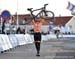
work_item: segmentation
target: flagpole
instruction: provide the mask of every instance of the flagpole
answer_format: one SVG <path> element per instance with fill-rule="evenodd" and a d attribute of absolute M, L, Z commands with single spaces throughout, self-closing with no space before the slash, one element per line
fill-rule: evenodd
<path fill-rule="evenodd" d="M 16 15 L 17 19 L 16 23 L 17 25 L 17 29 L 19 27 L 19 23 L 18 14 L 18 0 L 17 1 L 17 14 Z"/>
<path fill-rule="evenodd" d="M 0 25 L 1 29 L 1 34 L 2 32 L 2 27 L 3 21 L 1 15 L 1 8 L 0 10 L 0 14 L 1 26 Z"/>

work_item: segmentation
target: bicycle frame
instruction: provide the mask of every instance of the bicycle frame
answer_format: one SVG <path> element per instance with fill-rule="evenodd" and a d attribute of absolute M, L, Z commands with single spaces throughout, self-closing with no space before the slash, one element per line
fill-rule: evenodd
<path fill-rule="evenodd" d="M 36 16 L 37 17 L 40 13 L 44 12 L 46 14 L 45 10 L 46 12 L 46 6 L 49 4 L 44 4 L 44 7 L 34 10 L 31 10 L 34 8 L 28 8 L 28 9 L 30 12 L 33 18 L 34 20 Z M 34 16 L 33 12 L 35 11 L 39 11 L 37 10 L 41 10 L 41 11 L 37 13 L 38 14 Z"/>

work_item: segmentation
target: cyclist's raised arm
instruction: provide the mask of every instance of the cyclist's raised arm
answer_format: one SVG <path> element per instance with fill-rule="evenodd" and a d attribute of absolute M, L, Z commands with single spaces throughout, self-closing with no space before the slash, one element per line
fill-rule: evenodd
<path fill-rule="evenodd" d="M 31 24 L 35 24 L 34 18 L 31 23 Z"/>

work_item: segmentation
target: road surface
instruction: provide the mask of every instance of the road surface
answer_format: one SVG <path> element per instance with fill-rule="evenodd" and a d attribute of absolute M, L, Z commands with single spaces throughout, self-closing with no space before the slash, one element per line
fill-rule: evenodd
<path fill-rule="evenodd" d="M 23 46 L 17 47 L 9 51 L 3 52 L 5 53 L 0 53 L 0 59 L 75 59 L 75 39 L 64 40 L 62 39 L 63 40 L 59 39 L 52 39 L 54 40 L 45 41 L 41 43 L 40 57 L 38 57 L 36 56 L 36 52 L 35 45 L 33 44 L 28 44 Z"/>

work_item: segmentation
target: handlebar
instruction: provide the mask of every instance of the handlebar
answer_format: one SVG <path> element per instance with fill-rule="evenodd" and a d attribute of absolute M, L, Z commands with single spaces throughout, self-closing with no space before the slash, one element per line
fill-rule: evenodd
<path fill-rule="evenodd" d="M 49 4 L 44 4 L 44 6 L 47 6 Z"/>

